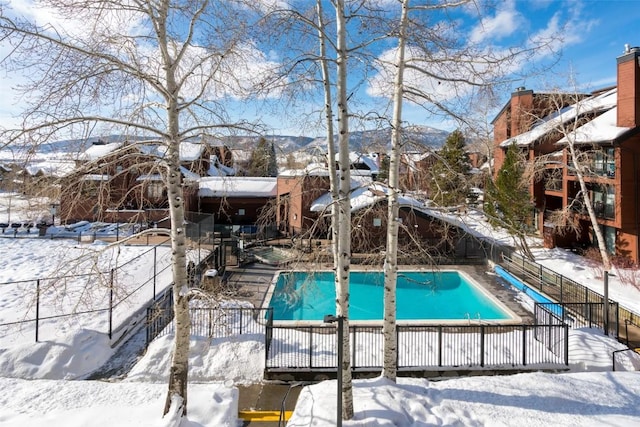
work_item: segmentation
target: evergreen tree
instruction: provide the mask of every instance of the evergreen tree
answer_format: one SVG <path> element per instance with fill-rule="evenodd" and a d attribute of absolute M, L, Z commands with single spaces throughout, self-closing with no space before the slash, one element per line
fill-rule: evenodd
<path fill-rule="evenodd" d="M 381 160 L 380 164 L 379 173 L 376 179 L 377 181 L 382 182 L 386 182 L 389 176 L 389 172 L 390 160 L 389 156 L 384 154 L 381 154 Z"/>
<path fill-rule="evenodd" d="M 519 156 L 519 150 L 514 142 L 506 151 L 504 162 L 496 177 L 495 182 L 488 181 L 485 191 L 485 211 L 493 225 L 500 225 L 509 229 L 510 231 L 524 235 L 530 229 L 530 219 L 532 204 L 527 188 L 528 184 L 523 178 L 524 174 L 524 166 Z"/>
<path fill-rule="evenodd" d="M 278 173 L 277 158 L 275 148 L 275 146 L 273 142 L 271 142 L 269 152 L 268 159 L 267 176 L 273 177 L 277 177 Z"/>
<path fill-rule="evenodd" d="M 261 137 L 255 149 L 252 153 L 249 162 L 247 176 L 256 177 L 273 177 L 277 176 L 278 171 L 276 158 L 275 147 L 272 141 L 270 145 L 265 138 Z"/>
<path fill-rule="evenodd" d="M 468 181 L 467 176 L 471 168 L 469 157 L 465 149 L 466 142 L 464 136 L 460 130 L 456 130 L 449 135 L 439 153 L 438 159 L 433 167 L 433 177 L 432 194 L 431 199 L 437 204 L 441 206 L 453 206 L 464 202 L 468 192 Z"/>

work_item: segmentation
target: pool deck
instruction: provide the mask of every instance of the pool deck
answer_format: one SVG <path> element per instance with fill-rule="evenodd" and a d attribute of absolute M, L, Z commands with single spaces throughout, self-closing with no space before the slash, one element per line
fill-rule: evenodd
<path fill-rule="evenodd" d="M 228 276 L 227 280 L 228 286 L 235 290 L 234 297 L 252 303 L 254 307 L 263 307 L 268 290 L 275 274 L 284 268 L 258 263 L 251 263 L 240 266 L 228 267 L 227 272 Z M 496 276 L 488 273 L 488 267 L 483 265 L 440 265 L 437 269 L 448 270 L 458 270 L 466 273 L 513 312 L 520 317 L 523 323 L 534 324 L 533 314 L 529 312 L 515 299 L 516 293 L 512 290 L 497 283 Z M 314 271 L 323 270 L 330 270 L 331 265 L 319 264 L 297 264 L 293 269 L 302 270 L 309 269 Z M 431 267 L 415 265 L 401 265 L 398 270 L 408 270 L 431 269 Z M 352 271 L 371 269 L 378 269 L 381 267 L 366 267 L 359 265 L 352 265 Z"/>

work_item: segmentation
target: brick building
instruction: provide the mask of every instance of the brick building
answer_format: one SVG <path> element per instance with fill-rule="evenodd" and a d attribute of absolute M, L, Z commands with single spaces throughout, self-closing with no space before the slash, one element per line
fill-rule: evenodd
<path fill-rule="evenodd" d="M 513 93 L 510 99 L 494 120 L 494 172 L 502 165 L 506 148 L 515 143 L 529 162 L 544 158 L 544 169 L 530 182 L 529 190 L 534 206 L 533 224 L 544 239 L 547 247 L 586 247 L 594 244 L 593 229 L 582 203 L 580 186 L 573 169 L 568 147 L 571 142 L 588 171 L 585 177 L 588 195 L 592 201 L 599 225 L 602 229 L 608 252 L 625 256 L 636 262 L 640 260 L 640 48 L 626 47 L 623 55 L 617 58 L 617 86 L 585 94 L 540 93 L 520 88 Z M 567 232 L 554 226 L 550 219 L 554 211 L 570 208 L 574 218 L 580 226 L 577 233 Z"/>

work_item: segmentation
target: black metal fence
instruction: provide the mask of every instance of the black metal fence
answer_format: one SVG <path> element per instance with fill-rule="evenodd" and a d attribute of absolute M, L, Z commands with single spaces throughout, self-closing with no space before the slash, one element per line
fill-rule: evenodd
<path fill-rule="evenodd" d="M 568 365 L 568 326 L 561 324 L 538 325 L 435 325 L 431 326 L 397 325 L 398 353 L 397 370 L 421 370 L 491 368 L 498 369 L 532 367 L 558 368 Z M 289 326 L 267 325 L 267 336 L 266 370 L 294 370 L 335 369 L 337 365 L 337 353 L 336 330 L 334 326 L 325 325 Z M 364 326 L 350 325 L 351 358 L 352 370 L 380 369 L 383 364 L 383 339 L 382 326 Z"/>
<path fill-rule="evenodd" d="M 513 255 L 512 257 L 504 256 L 503 266 L 506 271 L 519 278 L 535 289 L 545 294 L 553 300 L 558 301 L 558 307 L 564 307 L 561 313 L 571 325 L 587 326 L 601 328 L 604 332 L 605 324 L 608 324 L 608 333 L 613 336 L 619 337 L 625 323 L 640 324 L 640 315 L 620 306 L 617 302 L 609 300 L 609 321 L 605 323 L 604 308 L 604 296 L 564 276 L 537 263 L 520 256 Z"/>
<path fill-rule="evenodd" d="M 617 323 L 619 307 L 617 303 L 611 302 L 609 308 L 609 322 L 604 322 L 604 303 L 535 303 L 534 308 L 534 315 L 537 322 L 547 324 L 559 322 L 565 323 L 572 328 L 596 328 L 604 331 L 604 325 L 608 325 L 607 335 L 616 336 L 619 328 Z"/>
<path fill-rule="evenodd" d="M 272 309 L 233 307 L 190 307 L 191 329 L 191 335 L 214 338 L 222 338 L 246 334 L 264 334 L 266 324 L 271 316 Z M 147 344 L 157 337 L 172 334 L 174 330 L 172 304 L 173 300 L 169 291 L 167 297 L 159 300 L 154 306 L 147 309 Z"/>
<path fill-rule="evenodd" d="M 25 308 L 25 312 L 18 321 L 0 323 L 0 327 L 10 327 L 34 324 L 34 338 L 37 343 L 41 338 L 41 328 L 44 323 L 60 319 L 100 314 L 108 315 L 108 335 L 111 340 L 122 325 L 116 318 L 128 320 L 132 317 L 130 300 L 148 291 L 144 298 L 150 301 L 154 300 L 158 291 L 165 288 L 171 281 L 164 279 L 165 271 L 171 268 L 170 263 L 158 269 L 158 244 L 131 260 L 113 269 L 93 273 L 41 278 L 31 280 L 0 283 L 0 286 L 10 286 L 19 291 L 28 303 Z M 133 287 L 127 282 L 131 280 L 125 271 L 130 264 L 145 256 L 153 260 L 153 268 L 148 279 L 138 283 Z"/>

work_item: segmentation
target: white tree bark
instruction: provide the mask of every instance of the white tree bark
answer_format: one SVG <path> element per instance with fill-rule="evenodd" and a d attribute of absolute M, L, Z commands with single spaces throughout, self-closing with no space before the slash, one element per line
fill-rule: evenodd
<path fill-rule="evenodd" d="M 183 404 L 183 416 L 187 411 L 187 402 L 188 366 L 191 323 L 190 321 L 188 279 L 186 267 L 186 237 L 184 229 L 185 215 L 179 152 L 180 148 L 179 127 L 178 90 L 175 76 L 176 66 L 168 51 L 167 41 L 164 36 L 159 37 L 167 85 L 166 109 L 168 128 L 166 176 L 166 182 L 171 222 L 171 230 L 172 262 L 175 334 L 173 345 L 167 397 L 165 402 L 164 415 L 169 412 L 173 395 L 181 396 Z M 162 35 L 165 23 L 161 21 L 159 27 Z"/>
<path fill-rule="evenodd" d="M 325 106 L 325 121 L 327 129 L 327 151 L 331 198 L 332 198 L 330 217 L 331 249 L 334 271 L 337 271 L 338 253 L 338 245 L 340 221 L 338 216 L 339 210 L 337 205 L 338 201 L 338 184 L 335 157 L 336 158 L 334 139 L 333 112 L 330 73 L 329 74 L 326 44 L 326 35 L 323 15 L 322 0 L 317 0 L 318 28 L 318 35 L 320 47 L 320 60 Z"/>
<path fill-rule="evenodd" d="M 6 9 L 0 10 L 0 38 L 14 43 L 12 52 L 0 65 L 10 71 L 29 72 L 29 79 L 24 88 L 30 95 L 21 128 L 4 131 L 2 135 L 10 142 L 49 140 L 75 126 L 90 130 L 98 124 L 110 126 L 125 135 L 154 135 L 166 150 L 160 172 L 167 189 L 171 228 L 174 309 L 176 326 L 165 413 L 175 395 L 182 398 L 182 414 L 186 414 L 190 322 L 189 315 L 184 202 L 180 168 L 179 149 L 182 141 L 225 127 L 236 127 L 233 123 L 219 121 L 225 115 L 217 96 L 232 87 L 236 77 L 233 68 L 243 64 L 243 52 L 236 46 L 244 38 L 233 32 L 242 10 L 227 2 L 215 4 L 207 0 L 161 0 L 156 2 L 115 0 L 111 2 L 82 0 L 74 2 L 45 2 L 66 18 L 84 24 L 82 35 L 73 34 L 73 24 L 68 29 L 63 19 L 41 27 L 20 17 L 13 18 Z M 236 28 L 242 32 L 245 21 Z M 118 103 L 120 108 L 107 108 Z M 43 93 L 43 86 L 52 89 Z M 133 29 L 132 22 L 140 24 Z M 200 45 L 196 39 L 208 44 Z"/>
<path fill-rule="evenodd" d="M 396 71 L 393 94 L 393 111 L 390 160 L 389 165 L 387 228 L 386 252 L 384 266 L 384 320 L 383 326 L 384 340 L 384 355 L 382 376 L 395 382 L 397 374 L 397 358 L 396 289 L 398 266 L 397 262 L 399 222 L 399 205 L 398 201 L 399 185 L 399 166 L 401 151 L 403 92 L 403 81 L 405 61 L 406 31 L 409 11 L 408 6 L 409 0 L 402 0 L 401 4 L 402 10 L 400 20 L 395 66 Z"/>
<path fill-rule="evenodd" d="M 584 166 L 580 163 L 571 134 L 567 134 L 569 154 L 573 165 L 574 171 L 579 183 L 583 197 L 582 197 L 584 205 L 586 208 L 597 242 L 598 249 L 602 259 L 604 271 L 608 272 L 611 271 L 611 263 L 609 255 L 607 251 L 605 241 L 594 210 L 592 201 L 588 191 L 584 177 Z"/>
<path fill-rule="evenodd" d="M 345 7 L 344 0 L 337 0 L 335 4 L 336 10 L 337 59 L 338 140 L 339 154 L 339 178 L 338 205 L 339 231 L 337 248 L 338 254 L 336 265 L 336 314 L 344 318 L 343 366 L 338 367 L 342 372 L 343 383 L 342 388 L 343 403 L 342 414 L 343 419 L 348 420 L 353 417 L 353 399 L 350 348 L 349 319 L 349 283 L 351 248 L 350 244 L 351 220 L 350 192 L 351 188 L 350 177 L 349 140 L 349 122 L 347 90 L 347 65 L 348 56 L 346 38 L 347 30 L 345 20 Z"/>

